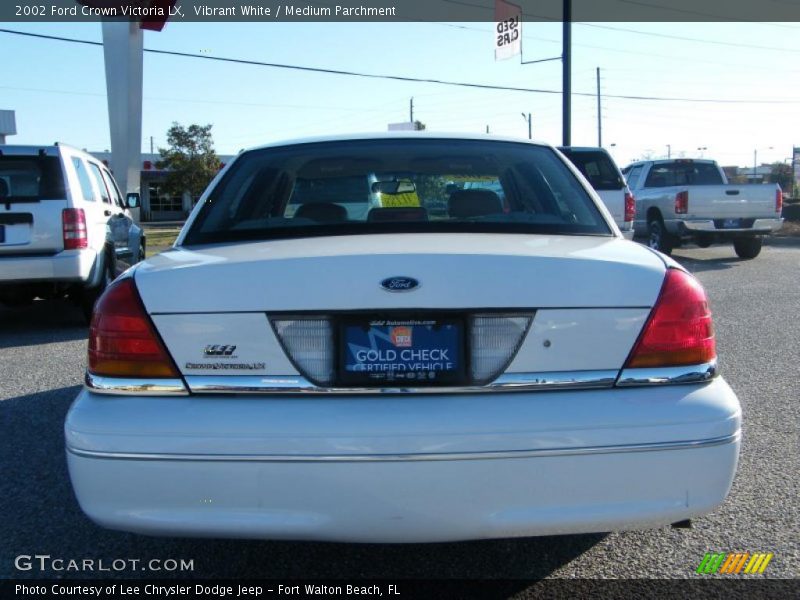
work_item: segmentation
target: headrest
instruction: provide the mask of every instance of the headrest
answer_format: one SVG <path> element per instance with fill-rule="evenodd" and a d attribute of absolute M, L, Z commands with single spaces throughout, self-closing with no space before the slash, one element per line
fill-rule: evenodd
<path fill-rule="evenodd" d="M 494 214 L 502 212 L 502 204 L 497 193 L 490 190 L 478 189 L 472 189 L 468 190 L 460 190 L 453 192 L 450 196 L 448 204 L 449 216 L 456 218 L 464 218 Z"/>
<path fill-rule="evenodd" d="M 343 207 L 337 204 L 331 203 L 305 203 L 300 206 L 294 214 L 294 218 L 304 218 L 325 223 L 347 221 L 347 210 Z"/>

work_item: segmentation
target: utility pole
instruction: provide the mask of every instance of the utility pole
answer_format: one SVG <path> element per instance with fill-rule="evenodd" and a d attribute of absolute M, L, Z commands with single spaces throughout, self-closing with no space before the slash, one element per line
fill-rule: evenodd
<path fill-rule="evenodd" d="M 670 159 L 671 159 L 671 145 L 667 144 L 668 154 L 667 158 Z"/>
<path fill-rule="evenodd" d="M 410 115 L 409 122 L 413 123 L 414 121 L 414 114 L 413 97 L 411 97 L 410 100 L 410 106 L 409 104 L 410 111 Z"/>
<path fill-rule="evenodd" d="M 602 147 L 602 127 L 601 104 L 600 81 L 600 69 L 598 66 L 596 70 L 597 90 L 597 108 L 598 130 L 598 147 Z"/>
<path fill-rule="evenodd" d="M 153 136 L 150 136 L 150 154 L 154 154 L 154 143 Z"/>
<path fill-rule="evenodd" d="M 563 32 L 562 65 L 563 69 L 562 76 L 563 81 L 562 86 L 562 100 L 563 104 L 562 115 L 562 146 L 571 146 L 571 21 L 572 15 L 571 4 L 571 0 L 563 0 Z"/>
<path fill-rule="evenodd" d="M 486 128 L 486 134 L 489 134 L 490 132 L 489 126 L 487 123 Z"/>
<path fill-rule="evenodd" d="M 532 115 L 529 111 L 526 116 L 525 112 L 520 114 L 523 116 L 523 119 L 527 120 L 528 128 L 528 139 L 531 140 L 532 138 Z"/>

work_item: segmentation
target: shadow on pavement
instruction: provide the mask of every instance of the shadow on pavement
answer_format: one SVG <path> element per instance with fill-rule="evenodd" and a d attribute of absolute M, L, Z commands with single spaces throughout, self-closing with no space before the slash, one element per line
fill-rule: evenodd
<path fill-rule="evenodd" d="M 693 273 L 711 271 L 727 270 L 735 267 L 737 263 L 743 262 L 736 256 L 727 257 L 711 256 L 706 259 L 702 258 L 688 257 L 681 254 L 681 250 L 679 249 L 673 253 L 672 258 L 682 265 L 688 270 Z"/>
<path fill-rule="evenodd" d="M 72 492 L 66 465 L 63 432 L 64 417 L 81 386 L 72 386 L 0 401 L 0 421 L 5 435 L 0 436 L 0 464 L 4 492 L 0 497 L 0 513 L 14 517 L 0 520 L 0 534 L 6 555 L 0 565 L 1 578 L 133 578 L 146 577 L 196 579 L 216 578 L 345 579 L 374 578 L 495 579 L 488 597 L 509 597 L 582 555 L 604 538 L 605 534 L 510 539 L 456 543 L 394 545 L 158 538 L 105 530 L 93 524 L 81 511 Z M 194 567 L 190 572 L 145 572 L 129 570 L 99 574 L 61 571 L 16 571 L 13 557 L 38 552 L 66 559 L 102 559 L 107 565 L 116 559 L 192 559 Z"/>
<path fill-rule="evenodd" d="M 0 304 L 0 348 L 25 346 L 82 339 L 88 338 L 88 327 L 79 308 L 64 300 L 36 300 L 30 306 L 10 307 Z"/>

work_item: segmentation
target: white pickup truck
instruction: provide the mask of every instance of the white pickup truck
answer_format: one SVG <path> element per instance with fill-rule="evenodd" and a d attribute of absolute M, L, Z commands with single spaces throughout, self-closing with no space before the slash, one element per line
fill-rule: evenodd
<path fill-rule="evenodd" d="M 754 258 L 760 253 L 763 237 L 781 228 L 782 192 L 778 185 L 729 185 L 725 174 L 715 161 L 696 159 L 673 159 L 636 162 L 623 169 L 636 202 L 635 235 L 648 237 L 650 247 L 668 254 L 683 241 L 692 241 L 701 247 L 707 247 L 716 242 L 733 242 L 736 254 L 742 258 Z"/>

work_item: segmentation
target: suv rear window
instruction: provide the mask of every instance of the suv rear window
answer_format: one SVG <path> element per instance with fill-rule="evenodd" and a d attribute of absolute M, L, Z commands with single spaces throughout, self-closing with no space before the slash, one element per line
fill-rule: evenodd
<path fill-rule="evenodd" d="M 34 202 L 47 199 L 64 199 L 66 195 L 60 161 L 58 157 L 36 156 L 18 156 L 0 155 L 0 203 L 17 202 Z"/>
<path fill-rule="evenodd" d="M 605 152 L 597 151 L 577 150 L 566 148 L 560 148 L 561 152 L 575 165 L 591 184 L 594 189 L 600 191 L 624 189 L 625 184 L 614 162 Z"/>
<path fill-rule="evenodd" d="M 261 239 L 391 232 L 499 232 L 608 235 L 612 234 L 590 196 L 550 148 L 508 142 L 435 139 L 394 139 L 313 143 L 255 150 L 241 154 L 202 206 L 183 243 L 188 245 L 251 239 Z"/>

